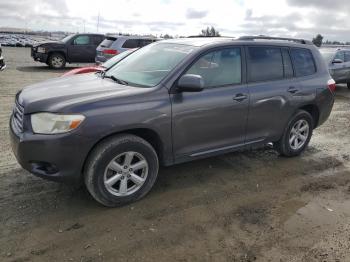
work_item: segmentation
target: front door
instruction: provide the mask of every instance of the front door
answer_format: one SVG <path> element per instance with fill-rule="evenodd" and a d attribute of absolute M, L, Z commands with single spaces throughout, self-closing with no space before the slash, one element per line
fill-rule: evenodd
<path fill-rule="evenodd" d="M 95 61 L 96 50 L 96 46 L 89 35 L 79 35 L 73 39 L 68 47 L 68 57 L 69 62 L 76 63 L 90 63 Z"/>
<path fill-rule="evenodd" d="M 173 134 L 173 149 L 176 160 L 190 156 L 194 157 L 227 150 L 244 144 L 245 138 L 245 132 L 248 110 L 249 95 L 246 86 L 242 80 L 242 62 L 241 60 L 243 49 L 239 47 L 231 47 L 229 48 L 219 49 L 205 54 L 196 61 L 185 74 L 192 74 L 201 75 L 204 80 L 205 86 L 203 92 L 193 93 L 185 92 L 171 95 L 172 104 Z"/>

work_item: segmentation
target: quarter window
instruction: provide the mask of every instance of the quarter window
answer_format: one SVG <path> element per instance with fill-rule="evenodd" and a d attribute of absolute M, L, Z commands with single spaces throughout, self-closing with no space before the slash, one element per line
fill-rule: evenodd
<path fill-rule="evenodd" d="M 185 74 L 194 74 L 202 76 L 204 83 L 204 88 L 223 86 L 228 85 L 241 84 L 241 48 L 229 48 L 216 51 L 214 51 L 207 54 L 198 59 Z"/>
<path fill-rule="evenodd" d="M 283 63 L 282 58 L 281 49 L 273 47 L 248 47 L 248 59 L 249 66 L 248 75 L 248 79 L 250 82 L 267 81 L 283 79 L 284 75 Z"/>
<path fill-rule="evenodd" d="M 79 36 L 75 38 L 74 41 L 74 45 L 88 45 L 90 44 L 90 40 L 89 36 Z"/>
<path fill-rule="evenodd" d="M 295 71 L 295 75 L 298 77 L 311 75 L 315 73 L 316 72 L 316 68 L 313 56 L 310 50 L 306 49 L 298 48 L 292 48 L 291 51 L 291 56 Z"/>

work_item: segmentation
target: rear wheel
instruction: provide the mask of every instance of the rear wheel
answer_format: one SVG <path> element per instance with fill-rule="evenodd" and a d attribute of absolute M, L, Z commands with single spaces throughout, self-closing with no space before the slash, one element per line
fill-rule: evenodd
<path fill-rule="evenodd" d="M 56 69 L 60 69 L 65 67 L 66 61 L 65 57 L 61 54 L 57 53 L 54 53 L 50 55 L 48 59 L 48 65 L 52 68 Z"/>
<path fill-rule="evenodd" d="M 95 200 L 106 206 L 112 207 L 127 204 L 138 200 L 148 193 L 153 186 L 156 180 L 158 172 L 158 158 L 156 153 L 152 146 L 146 141 L 139 137 L 132 135 L 121 135 L 106 140 L 97 146 L 88 158 L 84 174 L 86 187 Z"/>
<path fill-rule="evenodd" d="M 280 154 L 284 156 L 291 157 L 299 155 L 303 152 L 308 145 L 310 141 L 312 135 L 313 129 L 313 119 L 311 115 L 307 112 L 303 110 L 299 110 L 292 118 L 289 122 L 280 140 L 274 144 L 275 148 Z"/>

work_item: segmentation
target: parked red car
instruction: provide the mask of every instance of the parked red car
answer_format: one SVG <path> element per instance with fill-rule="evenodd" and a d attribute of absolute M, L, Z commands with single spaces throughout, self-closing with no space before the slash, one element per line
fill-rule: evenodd
<path fill-rule="evenodd" d="M 130 49 L 113 57 L 107 61 L 100 65 L 98 65 L 83 67 L 73 69 L 63 74 L 62 77 L 70 76 L 72 75 L 89 73 L 101 71 L 105 71 L 107 70 L 132 53 L 138 49 Z"/>

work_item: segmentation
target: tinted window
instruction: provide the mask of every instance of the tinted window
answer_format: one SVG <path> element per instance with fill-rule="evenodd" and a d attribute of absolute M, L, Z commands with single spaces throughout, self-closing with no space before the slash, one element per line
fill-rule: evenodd
<path fill-rule="evenodd" d="M 344 61 L 346 62 L 350 62 L 350 51 L 345 51 L 344 54 L 345 52 L 345 57 Z"/>
<path fill-rule="evenodd" d="M 92 42 L 94 45 L 98 45 L 102 42 L 103 38 L 102 36 L 93 36 L 92 38 Z"/>
<path fill-rule="evenodd" d="M 293 77 L 293 69 L 292 64 L 289 53 L 288 49 L 283 48 L 282 51 L 283 62 L 284 72 L 284 77 L 288 78 Z"/>
<path fill-rule="evenodd" d="M 248 47 L 248 61 L 249 65 L 248 76 L 248 80 L 252 82 L 260 81 L 277 80 L 283 78 L 283 65 L 281 52 L 280 48 L 270 47 Z"/>
<path fill-rule="evenodd" d="M 241 48 L 229 48 L 218 51 L 211 52 L 203 56 L 192 65 L 190 69 L 185 73 L 192 74 L 201 75 L 204 81 L 205 87 L 211 87 L 228 85 L 237 84 L 241 83 Z"/>
<path fill-rule="evenodd" d="M 315 73 L 316 71 L 316 67 L 314 61 L 313 56 L 310 50 L 306 49 L 299 49 L 293 48 L 292 50 L 291 48 L 291 53 L 292 61 L 294 66 L 295 74 L 297 77 L 311 75 Z"/>
<path fill-rule="evenodd" d="M 141 39 L 139 42 L 139 47 L 142 47 L 147 45 L 153 42 L 154 42 L 154 40 L 148 39 Z"/>
<path fill-rule="evenodd" d="M 88 36 L 79 36 L 75 38 L 74 41 L 74 45 L 86 45 L 90 44 L 90 37 Z"/>
<path fill-rule="evenodd" d="M 127 40 L 126 40 L 122 47 L 123 48 L 137 48 L 139 43 L 138 44 L 139 40 L 137 39 L 129 39 Z"/>
<path fill-rule="evenodd" d="M 113 42 L 117 40 L 117 38 L 112 38 L 108 37 L 102 41 L 100 45 L 100 47 L 107 48 L 109 48 L 113 43 Z"/>

